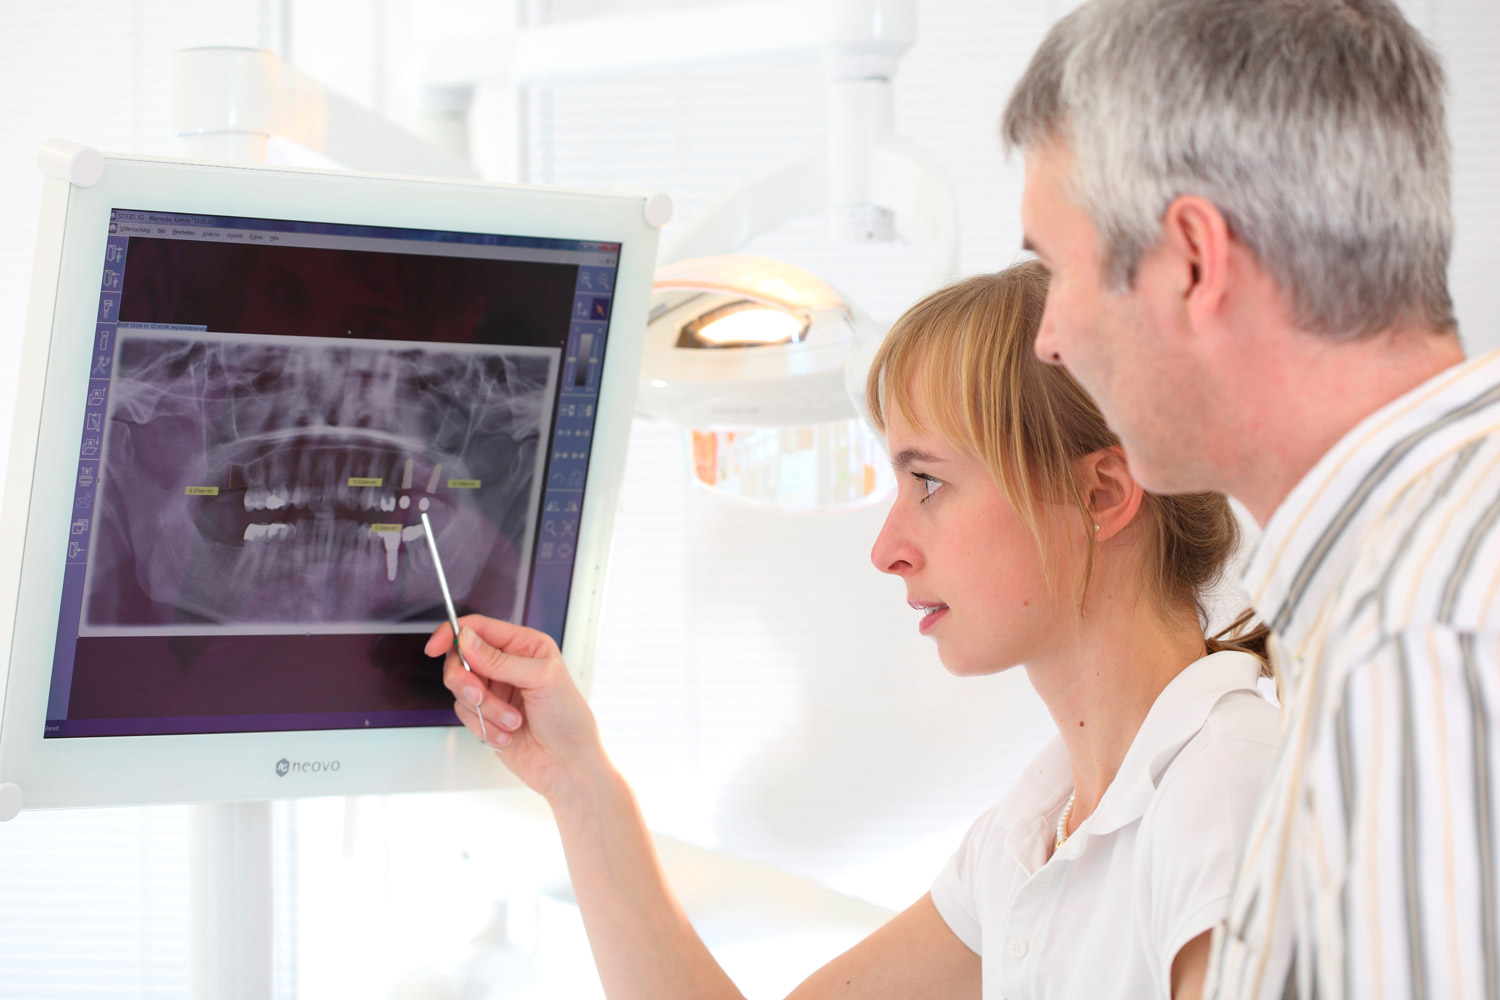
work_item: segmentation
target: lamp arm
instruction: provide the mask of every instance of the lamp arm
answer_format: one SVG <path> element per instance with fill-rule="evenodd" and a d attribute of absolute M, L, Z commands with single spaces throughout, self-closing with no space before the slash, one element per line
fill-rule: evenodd
<path fill-rule="evenodd" d="M 957 197 L 948 174 L 936 156 L 920 144 L 899 135 L 893 135 L 878 143 L 871 152 L 870 194 L 873 202 L 889 208 L 930 239 L 934 254 L 922 291 L 929 291 L 953 281 L 959 274 L 959 225 Z"/>
<path fill-rule="evenodd" d="M 693 257 L 731 252 L 789 221 L 829 207 L 828 142 L 822 138 L 804 146 L 749 177 L 698 212 L 684 229 L 663 244 L 658 263 L 666 264 Z M 931 240 L 934 256 L 921 288 L 924 292 L 953 280 L 958 273 L 959 240 L 958 207 L 952 184 L 939 160 L 922 146 L 901 136 L 887 136 L 870 150 L 868 188 L 873 203 L 890 209 Z"/>
<path fill-rule="evenodd" d="M 665 264 L 685 259 L 731 252 L 792 219 L 820 210 L 827 205 L 828 178 L 826 141 L 820 138 L 803 146 L 743 180 L 694 215 L 685 228 L 663 243 L 658 263 Z"/>

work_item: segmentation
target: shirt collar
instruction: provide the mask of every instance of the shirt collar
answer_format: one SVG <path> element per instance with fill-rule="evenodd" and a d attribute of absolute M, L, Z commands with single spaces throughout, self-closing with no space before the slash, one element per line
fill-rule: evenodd
<path fill-rule="evenodd" d="M 1223 650 L 1195 661 L 1173 678 L 1157 697 L 1130 746 L 1120 768 L 1097 808 L 1062 848 L 1085 840 L 1084 835 L 1101 835 L 1115 831 L 1143 815 L 1162 773 L 1184 744 L 1201 730 L 1214 706 L 1229 692 L 1256 689 L 1261 662 L 1250 654 Z M 1009 830 L 1006 843 L 1017 860 L 1031 872 L 1045 863 L 1052 843 L 1054 817 L 1073 787 L 1073 778 L 1064 743 L 1056 736 L 1025 769 L 996 812 L 997 822 Z"/>
<path fill-rule="evenodd" d="M 1416 456 L 1424 429 L 1437 427 L 1467 404 L 1500 384 L 1500 350 L 1448 369 L 1367 417 L 1343 437 L 1303 477 L 1269 519 L 1243 574 L 1243 582 L 1259 615 L 1290 649 L 1301 648 L 1328 593 L 1346 577 L 1345 569 L 1361 547 L 1362 528 L 1379 515 L 1387 500 L 1406 485 L 1411 473 L 1403 474 L 1403 462 Z"/>
<path fill-rule="evenodd" d="M 1240 690 L 1256 691 L 1262 661 L 1248 653 L 1222 650 L 1195 661 L 1173 678 L 1156 699 L 1131 744 L 1119 769 L 1094 812 L 1077 831 L 1097 835 L 1110 833 L 1141 817 L 1152 799 L 1162 773 L 1186 743 L 1202 729 L 1214 707 L 1227 695 Z"/>
<path fill-rule="evenodd" d="M 994 813 L 997 825 L 1006 829 L 1005 844 L 1016 861 L 1029 873 L 1046 863 L 1053 844 L 1053 816 L 1061 807 L 1072 787 L 1073 778 L 1066 749 L 1060 737 L 1054 737 L 1026 767 Z"/>

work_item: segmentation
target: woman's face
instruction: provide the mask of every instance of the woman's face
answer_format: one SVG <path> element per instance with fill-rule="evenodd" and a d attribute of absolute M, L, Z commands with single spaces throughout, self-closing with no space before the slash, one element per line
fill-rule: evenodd
<path fill-rule="evenodd" d="M 934 432 L 917 429 L 893 409 L 885 414 L 888 446 L 898 482 L 896 498 L 871 553 L 876 568 L 901 577 L 906 582 L 908 602 L 919 616 L 916 627 L 937 641 L 940 660 L 955 675 L 991 674 L 1044 656 L 1060 637 L 1071 632 L 1067 625 L 1076 613 L 1068 599 L 1055 596 L 1072 592 L 1062 550 L 1052 558 L 1060 578 L 1058 587 L 1049 587 L 1035 535 L 1012 507 L 1005 494 L 976 455 L 958 449 Z M 1057 507 L 1048 507 L 1045 516 L 1058 521 L 1047 536 L 1060 539 L 1068 529 Z M 917 421 L 927 425 L 921 399 L 915 399 Z"/>

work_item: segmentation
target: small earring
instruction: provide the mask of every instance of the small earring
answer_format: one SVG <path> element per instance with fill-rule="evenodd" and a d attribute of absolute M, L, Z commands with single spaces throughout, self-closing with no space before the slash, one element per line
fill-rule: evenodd
<path fill-rule="evenodd" d="M 1101 526 L 1098 524 L 1093 524 L 1093 528 L 1096 533 L 1100 528 Z"/>

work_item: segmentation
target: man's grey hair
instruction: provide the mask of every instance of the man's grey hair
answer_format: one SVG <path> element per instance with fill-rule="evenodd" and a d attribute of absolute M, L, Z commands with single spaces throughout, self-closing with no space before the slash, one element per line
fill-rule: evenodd
<path fill-rule="evenodd" d="M 1076 166 L 1068 193 L 1089 214 L 1099 233 L 1105 279 L 1115 290 L 1130 287 L 1143 254 L 1157 243 L 1167 207 L 1180 195 L 1199 195 L 1217 206 L 1231 230 L 1286 292 L 1295 322 L 1305 330 L 1352 338 L 1408 322 L 1449 330 L 1455 324 L 1446 278 L 1452 239 L 1450 152 L 1443 106 L 1444 75 L 1435 53 L 1389 0 L 1092 0 L 1055 24 L 1007 102 L 1001 129 L 1008 151 L 1062 140 L 1074 153 Z"/>

